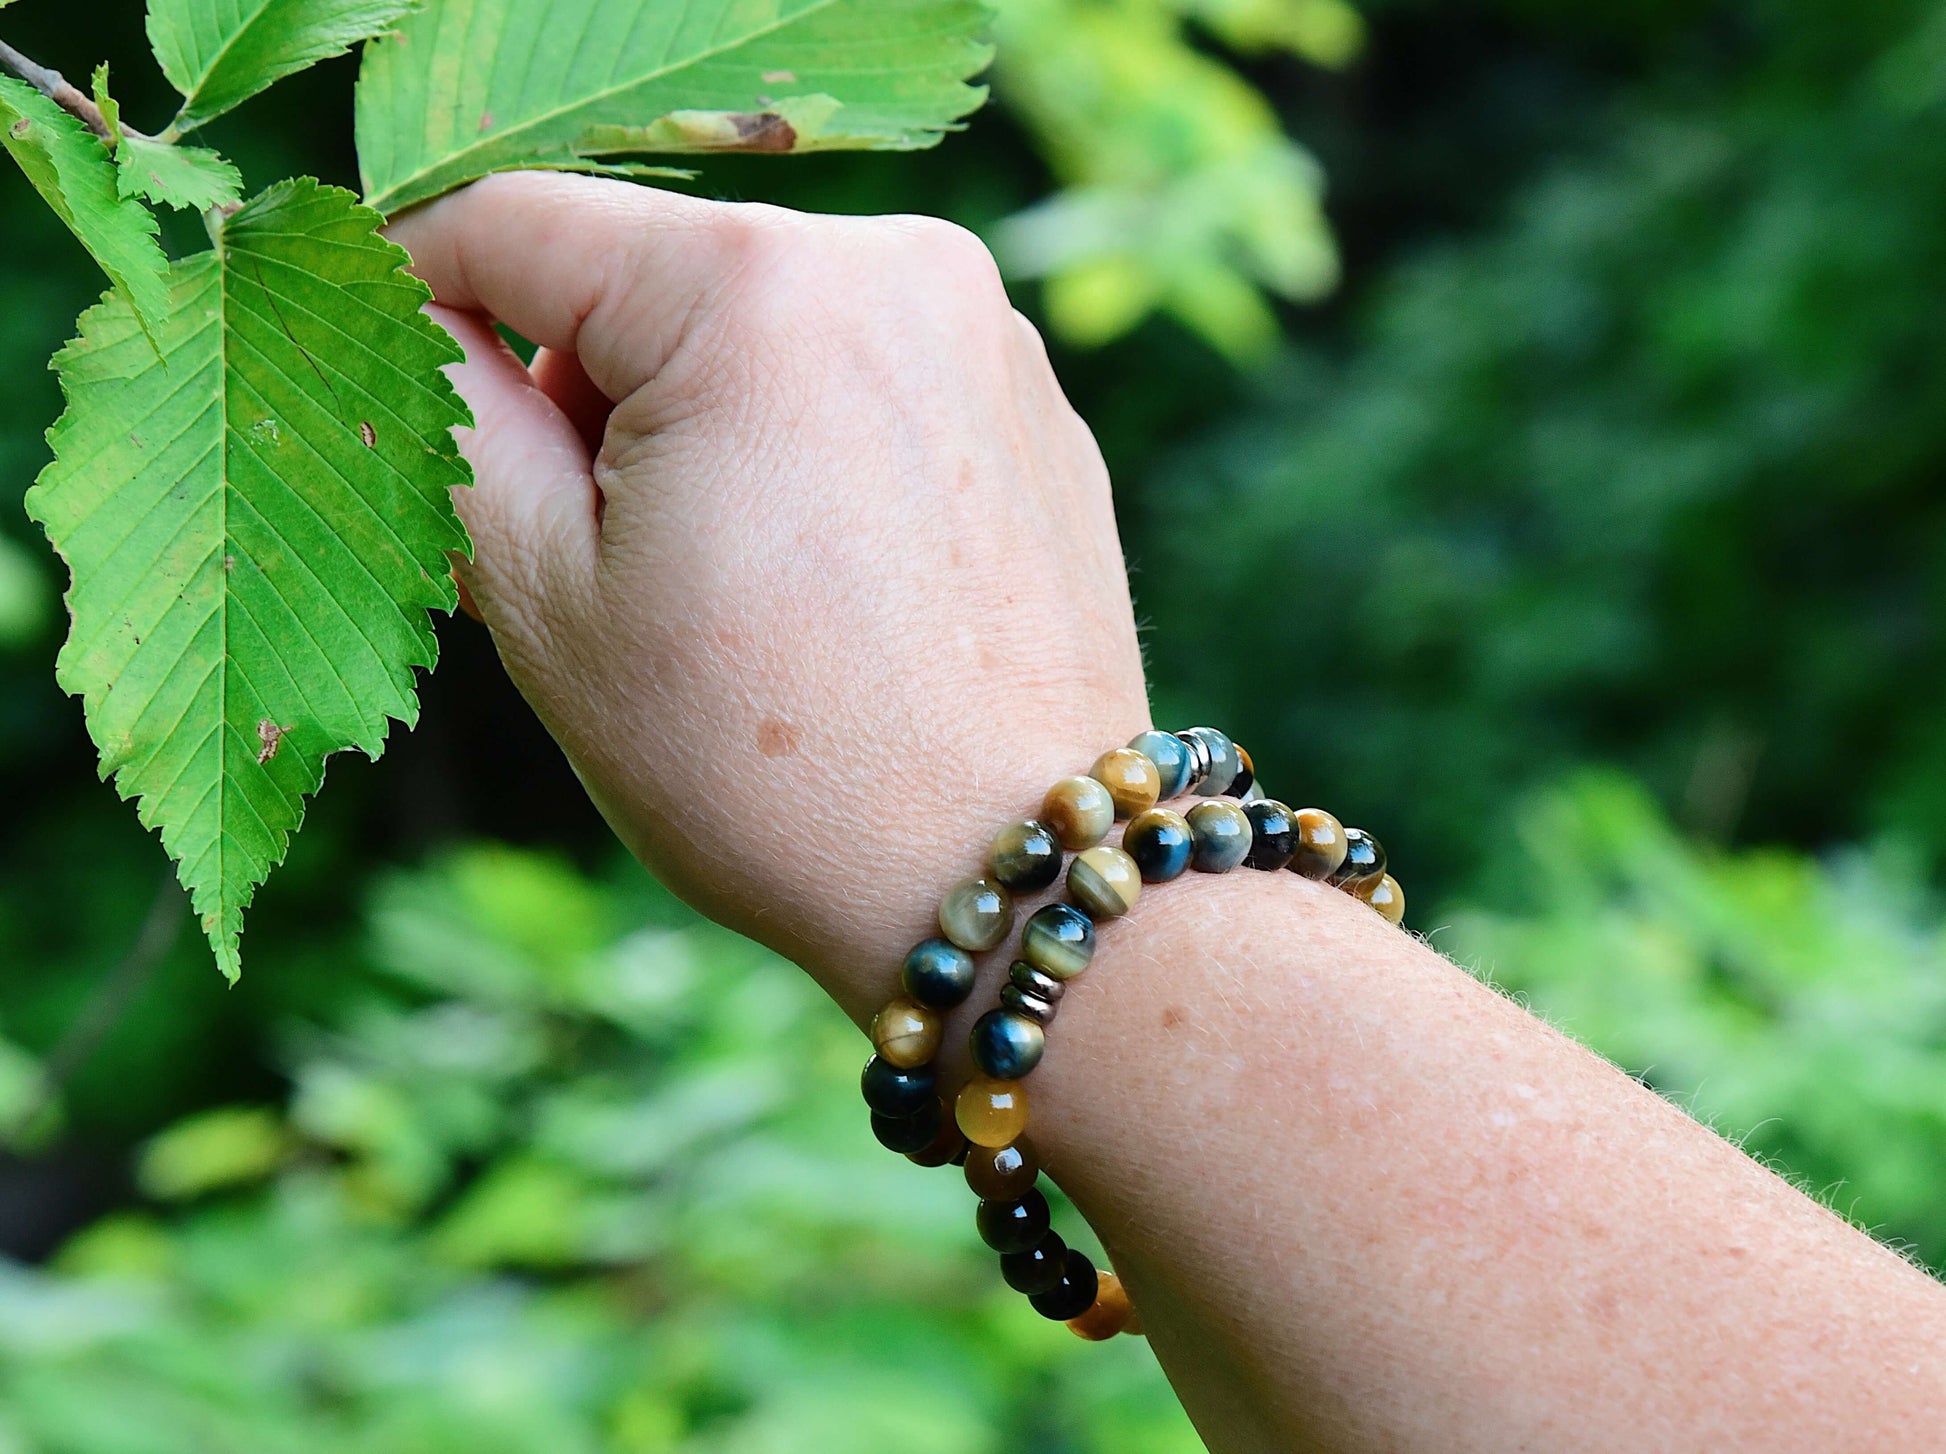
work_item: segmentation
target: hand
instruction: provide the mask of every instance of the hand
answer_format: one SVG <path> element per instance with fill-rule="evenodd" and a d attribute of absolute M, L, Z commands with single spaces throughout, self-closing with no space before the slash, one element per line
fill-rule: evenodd
<path fill-rule="evenodd" d="M 1149 725 L 1141 660 L 1105 470 L 1092 437 L 1062 396 L 1036 332 L 1010 305 L 990 256 L 970 233 L 934 219 L 821 217 L 554 174 L 510 174 L 484 180 L 393 225 L 468 358 L 453 374 L 479 421 L 463 444 L 478 479 L 457 501 L 476 548 L 463 576 L 514 680 L 551 730 L 621 839 L 692 904 L 804 963 L 855 1017 L 882 1002 L 905 947 L 927 933 L 941 892 L 980 866 L 988 838 L 1009 816 L 1032 811 L 1043 788 Z M 496 319 L 543 346 L 529 370 L 493 332 Z"/>

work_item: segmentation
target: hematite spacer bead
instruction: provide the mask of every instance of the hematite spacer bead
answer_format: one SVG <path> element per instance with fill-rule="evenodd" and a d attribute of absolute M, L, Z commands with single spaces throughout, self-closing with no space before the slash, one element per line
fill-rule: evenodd
<path fill-rule="evenodd" d="M 889 1150 L 906 1155 L 924 1151 L 940 1133 L 945 1119 L 943 1106 L 935 1098 L 921 1111 L 908 1116 L 892 1117 L 875 1112 L 871 1115 L 871 1128 L 878 1141 Z"/>
<path fill-rule="evenodd" d="M 1368 882 L 1375 882 L 1386 871 L 1386 855 L 1378 841 L 1362 829 L 1347 827 L 1344 831 L 1346 842 L 1346 855 L 1338 868 L 1327 880 L 1332 886 L 1350 890 Z"/>
<path fill-rule="evenodd" d="M 1181 738 L 1173 734 L 1152 729 L 1136 736 L 1127 745 L 1147 757 L 1157 767 L 1159 800 L 1165 801 L 1180 795 L 1188 786 L 1192 764 L 1189 747 Z"/>
<path fill-rule="evenodd" d="M 1040 1063 L 1045 1047 L 1045 1033 L 1039 1022 L 1008 1010 L 987 1011 L 973 1026 L 970 1036 L 970 1049 L 973 1060 L 984 1073 L 1000 1080 L 1017 1080 L 1029 1074 Z"/>
<path fill-rule="evenodd" d="M 1016 988 L 1029 995 L 1056 1005 L 1065 994 L 1066 987 L 1063 981 L 1047 974 L 1024 960 L 1015 960 L 1009 970 L 1010 985 L 1002 988 Z"/>
<path fill-rule="evenodd" d="M 1186 816 L 1193 839 L 1191 863 L 1196 870 L 1208 873 L 1227 873 L 1243 862 L 1251 847 L 1253 831 L 1248 815 L 1240 805 L 1226 798 L 1215 798 L 1195 805 Z"/>
<path fill-rule="evenodd" d="M 934 937 L 923 941 L 908 952 L 901 969 L 901 983 L 907 994 L 920 1005 L 941 1010 L 954 1008 L 965 1001 L 973 989 L 976 978 L 976 964 L 971 955 L 946 939 Z"/>
<path fill-rule="evenodd" d="M 1050 1230 L 1051 1215 L 1045 1198 L 1038 1190 L 1030 1189 L 1017 1199 L 1005 1201 L 982 1200 L 977 1207 L 976 1223 L 980 1237 L 992 1249 L 1003 1254 L 1029 1251 L 1040 1243 Z"/>
<path fill-rule="evenodd" d="M 964 1175 L 969 1188 L 983 1200 L 1007 1200 L 1019 1198 L 1036 1185 L 1040 1164 L 1029 1143 L 1015 1141 L 996 1148 L 973 1146 L 965 1162 Z"/>
<path fill-rule="evenodd" d="M 1224 795 L 1243 800 L 1255 785 L 1254 764 L 1248 752 L 1240 745 L 1235 745 L 1234 749 L 1237 755 L 1239 765 L 1237 773 L 1224 790 Z"/>
<path fill-rule="evenodd" d="M 1058 878 L 1062 867 L 1062 847 L 1054 832 L 1036 819 L 1024 819 L 1009 825 L 996 836 L 990 849 L 988 864 L 990 876 L 1014 894 L 1031 894 L 1046 889 Z"/>
<path fill-rule="evenodd" d="M 1099 1279 L 1092 1261 L 1084 1254 L 1070 1247 L 1060 1281 L 1050 1291 L 1030 1297 L 1030 1302 L 1036 1311 L 1050 1320 L 1064 1322 L 1080 1315 L 1093 1305 L 1098 1291 Z"/>
<path fill-rule="evenodd" d="M 949 891 L 941 905 L 938 921 L 944 936 L 959 948 L 974 953 L 990 950 L 1004 940 L 1012 926 L 1013 906 L 1011 895 L 999 884 L 983 879 L 964 881 Z"/>
<path fill-rule="evenodd" d="M 1003 1255 L 1000 1259 L 1001 1274 L 1009 1287 L 1030 1297 L 1049 1292 L 1058 1286 L 1065 1272 L 1068 1248 L 1057 1233 L 1049 1231 L 1036 1246 L 1028 1251 Z"/>
<path fill-rule="evenodd" d="M 1264 870 L 1281 869 L 1289 863 L 1297 848 L 1297 828 L 1295 816 L 1285 804 L 1266 798 L 1242 804 L 1243 810 L 1251 823 L 1253 839 L 1244 863 L 1251 867 Z"/>
<path fill-rule="evenodd" d="M 1169 809 L 1157 807 L 1139 815 L 1130 822 L 1124 833 L 1122 848 L 1135 862 L 1145 883 L 1167 882 L 1181 875 L 1189 866 L 1193 845 L 1192 835 L 1187 820 L 1180 814 Z"/>
<path fill-rule="evenodd" d="M 937 1086 L 935 1068 L 929 1064 L 911 1068 L 899 1067 L 876 1055 L 867 1061 L 861 1074 L 861 1092 L 866 1103 L 877 1114 L 895 1119 L 910 1116 L 937 1102 Z"/>
<path fill-rule="evenodd" d="M 1202 776 L 1194 782 L 1193 791 L 1200 796 L 1215 796 L 1223 794 L 1237 774 L 1240 764 L 1236 747 L 1226 735 L 1216 729 L 1208 727 L 1193 727 L 1178 735 L 1201 751 L 1206 767 Z"/>
<path fill-rule="evenodd" d="M 1022 959 L 1037 969 L 1058 980 L 1067 980 L 1082 972 L 1090 963 L 1096 944 L 1096 930 L 1092 919 L 1078 908 L 1065 904 L 1052 904 L 1043 907 L 1030 916 L 1023 930 L 1021 952 Z"/>
<path fill-rule="evenodd" d="M 1347 849 L 1345 831 L 1337 818 L 1323 809 L 1306 808 L 1296 811 L 1297 845 L 1295 854 L 1288 866 L 1290 870 L 1312 880 L 1327 881 L 1336 872 L 1346 857 Z"/>
<path fill-rule="evenodd" d="M 1002 987 L 999 997 L 1002 1006 L 1010 1012 L 1024 1017 L 1043 1027 L 1051 1025 L 1057 1013 L 1058 1007 L 1056 1002 L 1044 999 L 1037 995 L 1023 990 L 1017 985 L 1011 983 Z"/>

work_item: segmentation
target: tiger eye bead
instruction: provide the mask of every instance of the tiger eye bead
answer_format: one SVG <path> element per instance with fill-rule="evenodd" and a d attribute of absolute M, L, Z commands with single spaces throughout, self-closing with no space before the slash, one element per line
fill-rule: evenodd
<path fill-rule="evenodd" d="M 1386 872 L 1386 857 L 1383 849 L 1376 839 L 1360 828 L 1344 828 L 1347 848 L 1346 857 L 1327 881 L 1334 886 L 1350 890 L 1368 882 L 1374 882 Z"/>
<path fill-rule="evenodd" d="M 1040 1170 L 1037 1157 L 1028 1143 L 1015 1141 L 995 1148 L 976 1146 L 969 1154 L 964 1167 L 964 1175 L 970 1189 L 981 1199 L 1005 1201 L 1019 1198 L 1035 1186 Z"/>
<path fill-rule="evenodd" d="M 1237 775 L 1241 765 L 1236 747 L 1226 735 L 1216 729 L 1208 727 L 1192 727 L 1179 735 L 1193 741 L 1201 750 L 1200 756 L 1207 762 L 1207 771 L 1193 787 L 1195 794 L 1208 797 L 1222 795 Z"/>
<path fill-rule="evenodd" d="M 1140 814 L 1131 821 L 1124 833 L 1122 848 L 1134 860 L 1145 883 L 1167 882 L 1181 875 L 1188 868 L 1192 850 L 1192 836 L 1187 820 L 1180 814 L 1168 809 L 1158 807 Z"/>
<path fill-rule="evenodd" d="M 952 1162 L 966 1150 L 967 1144 L 964 1137 L 953 1120 L 945 1115 L 942 1106 L 940 1112 L 940 1128 L 931 1143 L 920 1150 L 908 1153 L 908 1159 L 918 1165 L 931 1168 L 947 1165 Z"/>
<path fill-rule="evenodd" d="M 1391 924 L 1402 924 L 1405 910 L 1405 896 L 1402 888 L 1388 872 L 1375 881 L 1368 881 L 1354 890 L 1354 894 L 1369 905 Z"/>
<path fill-rule="evenodd" d="M 1166 801 L 1180 795 L 1188 785 L 1191 768 L 1191 757 L 1187 745 L 1174 734 L 1151 729 L 1138 735 L 1128 743 L 1128 747 L 1148 758 L 1156 767 L 1158 775 L 1158 801 Z"/>
<path fill-rule="evenodd" d="M 1243 800 L 1250 794 L 1255 785 L 1254 764 L 1248 752 L 1240 745 L 1234 745 L 1239 765 L 1236 774 L 1224 790 L 1224 795 Z"/>
<path fill-rule="evenodd" d="M 1310 879 L 1322 881 L 1328 880 L 1344 862 L 1348 848 L 1345 831 L 1337 818 L 1325 810 L 1305 807 L 1295 813 L 1297 843 L 1294 855 L 1288 866 L 1290 870 Z"/>
<path fill-rule="evenodd" d="M 1029 1107 L 1024 1089 L 1018 1082 L 996 1079 L 982 1074 L 973 1076 L 960 1091 L 955 1103 L 955 1117 L 962 1132 L 975 1146 L 1000 1147 L 1016 1140 L 1026 1127 Z"/>
<path fill-rule="evenodd" d="M 1088 1310 L 1067 1321 L 1067 1327 L 1086 1341 L 1104 1341 L 1123 1331 L 1129 1321 L 1132 1309 L 1125 1290 L 1116 1274 L 1106 1269 L 1097 1273 L 1098 1283 L 1095 1299 Z"/>
<path fill-rule="evenodd" d="M 901 983 L 907 995 L 919 1005 L 938 1010 L 950 1009 L 964 1002 L 974 987 L 976 975 L 975 960 L 965 951 L 943 938 L 929 938 L 909 951 L 901 967 Z"/>
<path fill-rule="evenodd" d="M 904 1117 L 892 1117 L 874 1112 L 870 1119 L 873 1134 L 883 1146 L 896 1153 L 907 1155 L 922 1151 L 929 1146 L 940 1133 L 945 1117 L 943 1108 L 935 1097 L 920 1111 Z"/>
<path fill-rule="evenodd" d="M 1018 894 L 1036 893 L 1049 887 L 1059 876 L 1062 865 L 1062 846 L 1053 831 L 1038 821 L 1027 818 L 1002 828 L 991 845 L 988 862 L 989 876 L 1011 892 Z"/>
<path fill-rule="evenodd" d="M 1063 847 L 1071 851 L 1086 849 L 1101 842 L 1113 826 L 1116 806 L 1108 788 L 1092 777 L 1063 778 L 1049 789 L 1041 807 L 1039 820 L 1055 833 Z"/>
<path fill-rule="evenodd" d="M 1252 826 L 1252 841 L 1245 859 L 1245 864 L 1255 869 L 1274 870 L 1283 868 L 1295 853 L 1297 840 L 1295 816 L 1285 804 L 1267 798 L 1244 803 L 1243 809 Z"/>
<path fill-rule="evenodd" d="M 1134 860 L 1119 848 L 1101 845 L 1078 854 L 1069 868 L 1067 882 L 1069 894 L 1081 908 L 1096 919 L 1119 917 L 1133 908 L 1140 895 L 1141 877 Z"/>
<path fill-rule="evenodd" d="M 1186 815 L 1192 836 L 1192 867 L 1207 874 L 1228 872 L 1242 863 L 1250 850 L 1254 835 L 1250 820 L 1244 808 L 1227 798 L 1215 798 L 1193 806 Z"/>
<path fill-rule="evenodd" d="M 872 1022 L 871 1039 L 880 1056 L 893 1065 L 901 1067 L 916 1067 L 931 1061 L 939 1049 L 943 1028 L 941 1018 L 932 1011 L 903 999 L 895 999 L 884 1006 Z"/>
<path fill-rule="evenodd" d="M 1030 1297 L 1049 1292 L 1058 1286 L 1066 1270 L 1068 1247 L 1056 1232 L 1048 1231 L 1036 1246 L 1025 1252 L 1005 1254 L 1000 1258 L 1001 1274 L 1009 1287 Z"/>
<path fill-rule="evenodd" d="M 1156 765 L 1139 751 L 1124 747 L 1110 750 L 1102 755 L 1092 767 L 1090 775 L 1108 789 L 1117 819 L 1130 818 L 1154 806 L 1159 797 L 1160 779 Z"/>
<path fill-rule="evenodd" d="M 1096 930 L 1091 917 L 1071 905 L 1053 904 L 1042 907 L 1030 916 L 1023 930 L 1021 956 L 1024 961 L 1055 979 L 1065 981 L 1082 972 L 1090 963 L 1096 942 Z"/>
<path fill-rule="evenodd" d="M 980 1236 L 987 1246 L 1003 1254 L 1029 1251 L 1040 1243 L 1050 1230 L 1051 1215 L 1046 1199 L 1038 1190 L 1030 1189 L 1019 1198 L 1005 1201 L 981 1200 L 976 1212 L 976 1225 Z"/>
<path fill-rule="evenodd" d="M 904 1118 L 918 1113 L 937 1100 L 936 1072 L 930 1064 L 913 1067 L 901 1067 L 886 1060 L 880 1055 L 868 1060 L 861 1074 L 861 1093 L 869 1108 L 877 1114 L 893 1118 Z"/>
<path fill-rule="evenodd" d="M 985 879 L 976 879 L 961 883 L 948 892 L 939 910 L 939 925 L 946 938 L 961 949 L 976 953 L 992 949 L 1006 938 L 1013 921 L 1012 897 L 1004 887 Z"/>
<path fill-rule="evenodd" d="M 986 1012 L 975 1024 L 970 1035 L 970 1051 L 975 1064 L 986 1074 L 1002 1081 L 1017 1080 L 1029 1074 L 1040 1063 L 1045 1047 L 1045 1033 L 1041 1025 L 1032 1019 L 1003 1009 Z"/>
<path fill-rule="evenodd" d="M 1094 1303 L 1098 1289 L 1099 1278 L 1092 1261 L 1077 1249 L 1069 1248 L 1060 1281 L 1049 1291 L 1029 1298 L 1031 1305 L 1043 1316 L 1054 1321 L 1065 1322 L 1086 1312 Z"/>

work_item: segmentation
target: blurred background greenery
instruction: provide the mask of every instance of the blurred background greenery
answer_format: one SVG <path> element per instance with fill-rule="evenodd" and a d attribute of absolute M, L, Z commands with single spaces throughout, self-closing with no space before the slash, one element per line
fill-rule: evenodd
<path fill-rule="evenodd" d="M 711 164 L 705 190 L 836 210 L 923 210 L 958 218 L 991 239 L 1114 468 L 1162 721 L 1232 724 L 1280 786 L 1379 827 L 1409 874 L 1412 922 L 1452 952 L 1935 1269 L 1946 1258 L 1946 564 L 1946 4 L 1933 0 L 1008 0 L 1004 0 L 995 105 L 936 153 Z M 855 1104 L 856 1035 L 782 964 L 687 914 L 626 865 L 470 622 L 448 622 L 422 725 L 377 764 L 345 758 L 251 919 L 249 973 L 227 991 L 184 921 L 158 848 L 96 777 L 77 708 L 52 686 L 60 574 L 11 503 L 0 520 L 0 1452 L 902 1451 L 1156 1454 L 1199 1447 L 1139 1342 L 1087 1349 L 997 1290 L 951 1182 L 877 1153 Z M 0 177 L 0 495 L 13 502 L 41 465 L 59 393 L 43 366 L 99 280 L 17 178 Z M 349 63 L 331 64 L 218 123 L 219 141 L 258 183 L 297 169 L 349 183 Z M 133 3 L 104 4 L 83 27 L 48 0 L 22 0 L 0 34 L 75 75 L 108 58 L 137 124 L 166 112 Z"/>

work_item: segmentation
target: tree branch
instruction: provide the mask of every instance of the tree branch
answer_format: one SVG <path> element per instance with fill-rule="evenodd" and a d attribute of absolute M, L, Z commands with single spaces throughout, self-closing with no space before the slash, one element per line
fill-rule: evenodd
<path fill-rule="evenodd" d="M 101 111 L 92 98 L 67 81 L 58 71 L 40 65 L 0 40 L 0 68 L 28 83 L 80 120 L 103 141 L 113 145 L 113 138 Z"/>

